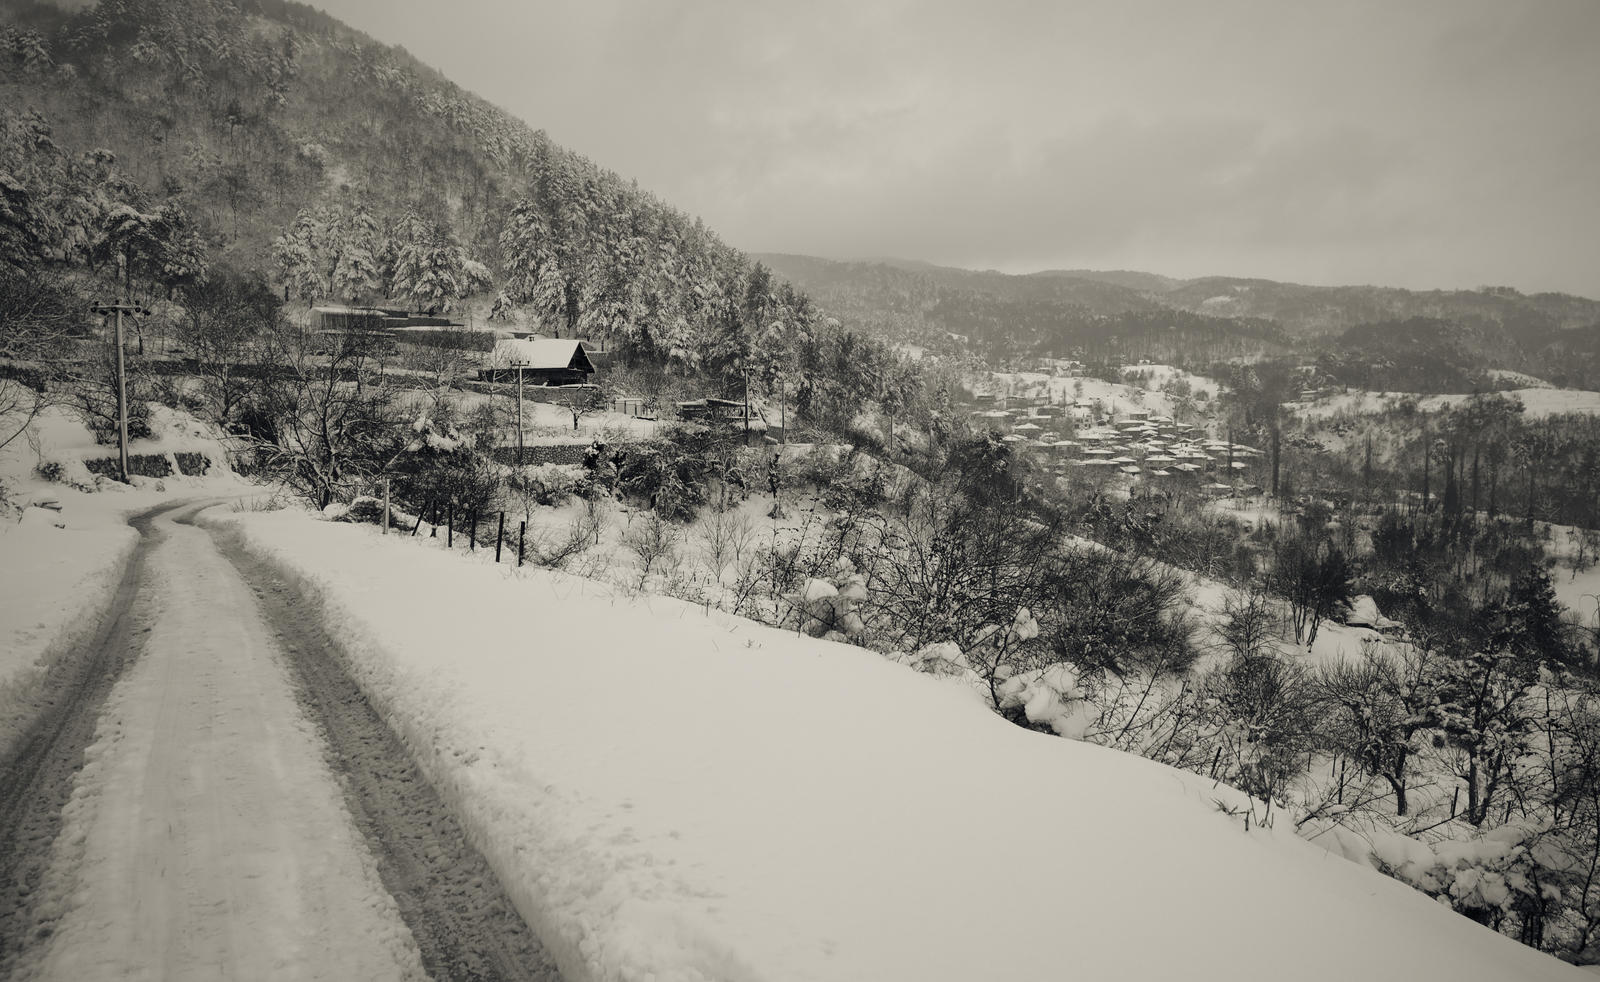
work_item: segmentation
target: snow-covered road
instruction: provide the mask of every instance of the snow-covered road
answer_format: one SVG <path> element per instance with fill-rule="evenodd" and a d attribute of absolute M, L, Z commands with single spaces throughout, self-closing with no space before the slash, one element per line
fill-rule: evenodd
<path fill-rule="evenodd" d="M 322 729 L 330 725 L 325 708 L 310 715 L 301 705 L 287 648 L 306 645 L 270 621 L 255 592 L 207 531 L 183 522 L 193 508 L 156 517 L 134 599 L 118 620 L 129 623 L 117 643 L 139 651 L 104 702 L 39 886 L 26 903 L 18 975 L 58 980 L 127 979 L 414 979 L 455 974 L 419 949 L 418 939 L 432 936 L 413 898 L 402 908 L 386 887 L 392 851 L 371 836 L 389 814 L 361 810 L 362 825 L 352 819 L 348 787 L 329 765 L 350 766 L 342 753 L 329 754 Z M 404 828 L 398 833 L 431 853 L 452 846 Z M 427 826 L 439 824 L 437 816 L 408 816 Z"/>
<path fill-rule="evenodd" d="M 341 792 L 323 760 L 316 734 L 296 704 L 283 661 L 246 585 L 202 530 L 162 519 L 156 523 L 164 539 L 151 551 L 138 616 L 148 634 L 141 655 L 110 694 L 66 814 L 44 886 L 44 912 L 60 911 L 40 968 L 48 979 L 146 978 L 181 979 L 266 978 L 390 979 L 423 977 L 418 950 L 377 875 L 374 861 L 342 805 Z"/>

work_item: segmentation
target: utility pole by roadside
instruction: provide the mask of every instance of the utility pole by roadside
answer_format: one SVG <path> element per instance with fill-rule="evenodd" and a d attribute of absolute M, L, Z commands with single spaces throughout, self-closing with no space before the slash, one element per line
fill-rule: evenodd
<path fill-rule="evenodd" d="M 121 479 L 125 484 L 130 482 L 128 454 L 128 414 L 125 373 L 123 314 L 127 313 L 137 316 L 145 316 L 149 314 L 148 310 L 137 304 L 116 303 L 112 304 L 95 304 L 90 308 L 91 312 L 99 315 L 114 314 L 115 324 L 117 408 L 119 439 L 119 464 Z"/>
<path fill-rule="evenodd" d="M 517 411 L 518 419 L 517 426 L 518 450 L 517 463 L 519 467 L 525 463 L 524 444 L 523 386 L 523 374 L 524 362 L 519 360 L 514 363 L 517 370 Z"/>

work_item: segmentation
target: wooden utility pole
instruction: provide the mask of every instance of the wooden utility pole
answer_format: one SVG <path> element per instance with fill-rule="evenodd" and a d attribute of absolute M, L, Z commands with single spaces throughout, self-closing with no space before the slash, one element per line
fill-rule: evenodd
<path fill-rule="evenodd" d="M 525 463 L 524 446 L 523 384 L 523 371 L 524 363 L 520 360 L 516 363 L 517 373 L 517 407 L 518 421 L 517 425 L 518 447 L 518 456 L 517 461 L 519 467 Z"/>
<path fill-rule="evenodd" d="M 1430 494 L 1431 462 L 1431 438 L 1426 420 L 1424 418 L 1423 430 L 1422 449 L 1424 461 L 1422 488 L 1422 510 L 1425 514 L 1428 510 Z"/>
<path fill-rule="evenodd" d="M 130 483 L 128 452 L 128 414 L 125 373 L 123 316 L 124 312 L 137 316 L 146 316 L 150 312 L 137 304 L 115 303 L 111 304 L 96 304 L 91 307 L 91 312 L 102 315 L 113 314 L 115 325 L 114 341 L 116 350 L 116 360 L 117 411 L 119 438 L 119 465 L 121 480 L 125 483 Z"/>
<path fill-rule="evenodd" d="M 1281 436 L 1281 431 L 1277 420 L 1275 417 L 1271 433 L 1272 471 L 1271 478 L 1273 498 L 1279 497 L 1280 483 Z"/>
<path fill-rule="evenodd" d="M 888 423 L 888 448 L 892 453 L 894 440 L 894 415 L 888 404 L 887 375 L 879 374 L 880 386 L 880 398 L 879 403 Z"/>

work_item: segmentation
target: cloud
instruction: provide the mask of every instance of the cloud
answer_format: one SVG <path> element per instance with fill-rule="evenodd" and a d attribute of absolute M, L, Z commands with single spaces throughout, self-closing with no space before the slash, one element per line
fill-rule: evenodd
<path fill-rule="evenodd" d="M 1467 286 L 1490 282 L 1600 294 L 1600 184 L 1592 177 L 1600 136 L 1600 59 L 1592 58 L 1600 5 L 1584 0 L 1505 4 L 1489 0 L 1294 5 L 1265 0 L 999 3 L 678 0 L 541 3 L 483 0 L 376 7 L 374 0 L 332 0 L 330 11 L 436 65 L 448 75 L 693 214 L 743 248 L 840 256 L 889 255 L 1006 269 L 1069 265 L 1141 267 L 1180 276 L 1217 272 L 1327 282 L 1366 281 L 1418 286 Z"/>

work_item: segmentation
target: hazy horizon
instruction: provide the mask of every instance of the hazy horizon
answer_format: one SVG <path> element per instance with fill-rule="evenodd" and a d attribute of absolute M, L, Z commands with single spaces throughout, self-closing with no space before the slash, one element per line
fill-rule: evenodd
<path fill-rule="evenodd" d="M 1243 276 L 1318 285 L 1366 284 L 1426 289 L 1512 288 L 1600 297 L 1600 184 L 1592 174 L 1600 152 L 1600 95 L 1600 4 L 1571 0 L 1505 5 L 1479 0 L 1304 7 L 1248 0 L 1201 8 L 1169 0 L 1053 6 L 1016 1 L 976 9 L 945 3 L 816 4 L 800 10 L 768 2 L 521 4 L 500 0 L 465 0 L 449 5 L 320 0 L 324 10 L 387 43 L 399 44 L 458 83 L 693 215 L 744 251 L 823 256 L 898 256 L 942 265 L 1015 273 L 1071 268 L 1144 270 L 1176 278 Z"/>
<path fill-rule="evenodd" d="M 974 273 L 992 273 L 1010 276 L 1026 276 L 1056 273 L 1091 273 L 1098 274 L 1121 273 L 1147 274 L 1182 282 L 1211 279 L 1267 280 L 1288 285 L 1318 288 L 1358 287 L 1406 289 L 1416 292 L 1444 291 L 1475 291 L 1485 288 L 1516 286 L 1506 283 L 1486 283 L 1456 286 L 1404 286 L 1388 283 L 1345 281 L 1335 282 L 1313 282 L 1305 280 L 1280 279 L 1249 272 L 1210 272 L 1187 276 L 1176 276 L 1159 269 L 1150 269 L 1121 266 L 1059 266 L 1036 268 L 1002 269 L 992 267 L 956 266 L 905 256 L 826 256 L 777 250 L 749 250 L 751 256 L 793 256 L 846 264 L 919 264 Z M 1600 296 L 1564 291 L 1522 290 L 1518 288 L 1523 294 L 1560 293 L 1600 302 Z"/>

